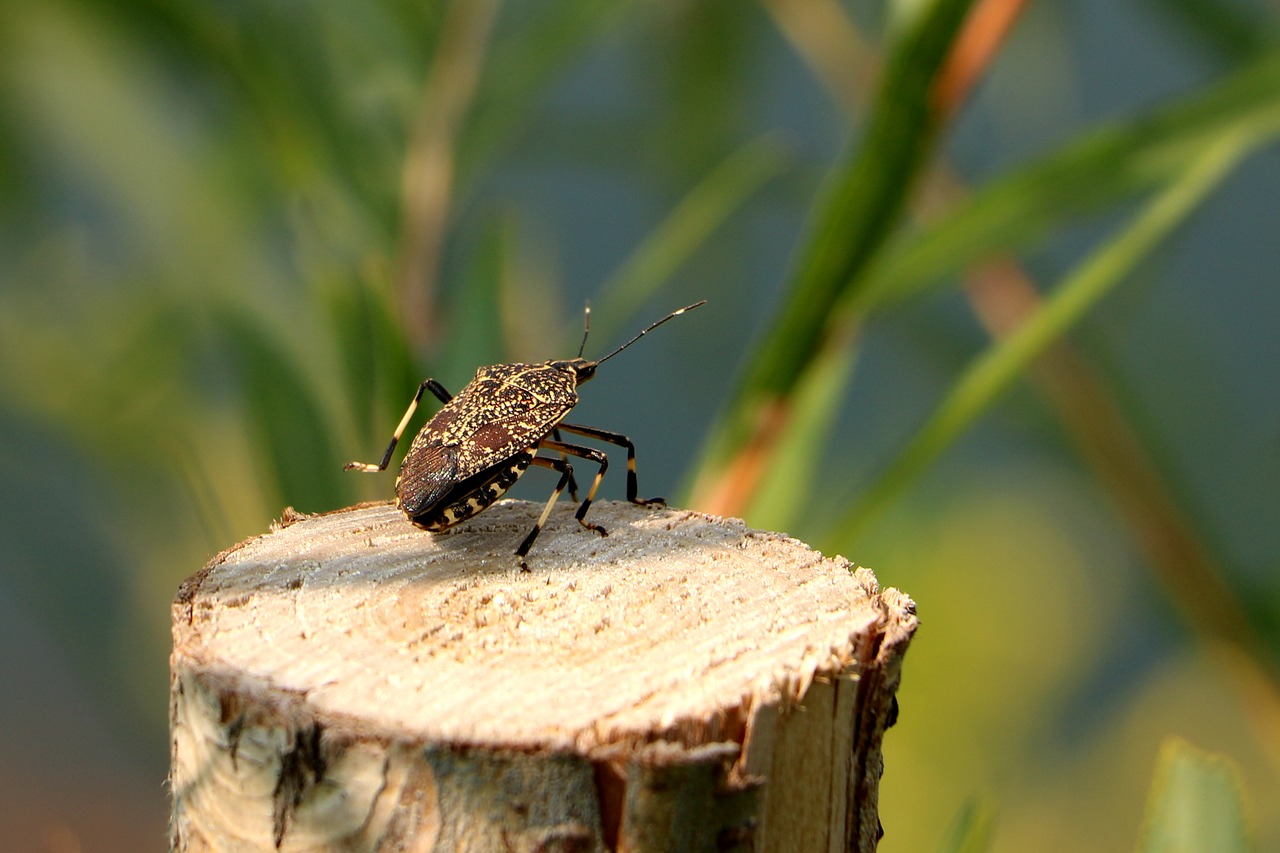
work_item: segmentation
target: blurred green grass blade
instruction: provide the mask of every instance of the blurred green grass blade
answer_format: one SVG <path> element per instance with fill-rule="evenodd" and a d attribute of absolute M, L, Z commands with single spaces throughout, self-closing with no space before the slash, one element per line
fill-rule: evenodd
<path fill-rule="evenodd" d="M 545 226 L 546 222 L 515 208 L 508 208 L 502 217 L 504 236 L 503 260 L 498 286 L 501 309 L 501 334 L 508 360 L 532 362 L 573 356 L 577 353 L 582 333 L 583 304 L 566 301 L 560 267 L 557 262 L 556 238 Z"/>
<path fill-rule="evenodd" d="M 839 407 L 851 378 L 859 350 L 857 336 L 852 330 L 838 339 L 831 339 L 803 375 L 792 397 L 792 414 L 746 513 L 752 524 L 763 529 L 796 531 L 796 524 L 806 511 L 811 497 L 822 495 L 829 486 L 823 481 L 820 465 L 829 446 L 829 439 Z"/>
<path fill-rule="evenodd" d="M 984 799 L 974 799 L 967 802 L 955 820 L 947 836 L 938 849 L 940 853 L 984 853 L 991 848 L 991 839 L 994 828 L 994 816 L 992 806 Z"/>
<path fill-rule="evenodd" d="M 856 154 L 838 168 L 813 222 L 810 239 L 802 251 L 800 263 L 777 322 L 753 358 L 747 376 L 747 387 L 780 394 L 786 392 L 818 349 L 830 312 L 843 291 L 856 286 L 856 275 L 886 239 L 899 220 L 909 192 L 934 141 L 937 117 L 931 97 L 935 78 L 973 0 L 936 0 L 920 12 L 894 47 L 865 134 Z"/>
<path fill-rule="evenodd" d="M 1142 837 L 1136 849 L 1138 853 L 1244 853 L 1253 849 L 1248 839 L 1242 790 L 1237 769 L 1226 757 L 1203 752 L 1176 738 L 1169 738 L 1162 746 L 1144 817 Z"/>
<path fill-rule="evenodd" d="M 331 418 L 312 391 L 305 373 L 279 343 L 280 338 L 240 311 L 231 308 L 220 317 L 227 337 L 230 360 L 238 376 L 247 417 L 260 450 L 263 489 L 278 488 L 275 500 L 281 506 L 292 505 L 303 511 L 327 510 L 347 505 L 355 482 L 341 470 L 343 461 L 335 450 Z"/>
<path fill-rule="evenodd" d="M 478 367 L 509 362 L 508 351 L 503 336 L 502 285 L 515 236 L 515 230 L 511 216 L 498 215 L 490 218 L 483 224 L 461 287 L 452 288 L 452 304 L 448 323 L 449 337 L 448 345 L 441 357 L 441 378 L 453 393 L 472 377 Z"/>
<path fill-rule="evenodd" d="M 1274 17 L 1261 13 L 1259 8 L 1225 0 L 1155 0 L 1153 4 L 1197 40 L 1220 56 L 1230 59 L 1238 59 L 1259 53 L 1275 43 L 1276 29 L 1273 22 Z"/>
<path fill-rule="evenodd" d="M 881 300 L 900 300 L 944 283 L 944 278 L 989 255 L 1030 247 L 1065 224 L 1174 179 L 1190 156 L 1208 141 L 1235 128 L 1273 124 L 1280 115 L 1280 54 L 1271 54 L 1178 104 L 1158 111 L 1138 121 L 1097 130 L 1045 158 L 985 186 L 948 215 L 885 251 L 868 277 L 874 281 L 856 299 L 859 314 Z"/>
<path fill-rule="evenodd" d="M 844 515 L 835 529 L 843 544 L 856 537 L 866 523 L 917 479 L 924 470 L 1006 391 L 1044 349 L 1068 331 L 1089 310 L 1118 284 L 1200 204 L 1259 137 L 1256 133 L 1234 133 L 1215 141 L 1187 165 L 1182 176 L 1150 202 L 1126 229 L 1072 272 L 1031 318 L 1007 338 L 992 345 L 961 376 L 937 410 L 880 477 L 871 486 Z"/>
<path fill-rule="evenodd" d="M 890 54 L 880 88 L 861 142 L 836 169 L 815 213 L 807 241 L 777 320 L 754 352 L 731 400 L 729 413 L 721 419 L 705 453 L 700 479 L 726 465 L 750 439 L 772 401 L 785 397 L 818 352 L 831 311 L 846 292 L 858 286 L 858 276 L 900 220 L 909 193 L 935 141 L 938 118 L 931 96 L 934 82 L 973 0 L 934 0 L 923 5 L 903 26 Z"/>
<path fill-rule="evenodd" d="M 600 288 L 593 313 L 597 328 L 592 332 L 602 341 L 611 341 L 631 326 L 635 313 L 711 235 L 765 183 L 782 172 L 786 155 L 784 146 L 773 137 L 759 137 L 736 149 L 689 192 Z"/>
<path fill-rule="evenodd" d="M 29 161 L 35 181 L 68 181 L 101 208 L 118 230 L 112 233 L 111 253 L 140 261 L 134 275 L 163 271 L 170 285 L 206 292 L 237 276 L 249 276 L 256 270 L 248 251 L 248 212 L 234 188 L 228 185 L 207 148 L 174 132 L 176 123 L 165 95 L 166 82 L 158 65 L 133 54 L 129 41 L 80 7 L 61 4 L 22 4 L 10 7 L 0 31 L 12 29 L 0 70 L 0 100 L 7 101 L 37 157 Z M 48 225 L 59 228 L 54 207 L 32 213 L 56 216 Z"/>
<path fill-rule="evenodd" d="M 287 6 L 256 4 L 245 20 L 218 4 L 184 4 L 180 12 L 166 14 L 165 26 L 215 72 L 240 112 L 234 133 L 252 145 L 252 155 L 240 159 L 248 167 L 265 154 L 270 157 L 269 167 L 256 172 L 268 193 L 283 188 L 306 194 L 320 181 L 357 195 L 384 225 L 391 223 L 395 208 L 396 170 L 412 92 L 426 46 L 434 42 L 434 3 L 399 15 L 387 5 L 338 3 L 318 5 L 305 15 Z M 357 105 L 352 81 L 367 80 L 374 66 L 380 75 L 378 85 L 365 88 Z"/>
<path fill-rule="evenodd" d="M 655 153 L 662 166 L 663 177 L 682 187 L 707 171 L 741 135 L 743 114 L 741 94 L 747 88 L 746 81 L 755 73 L 753 47 L 758 30 L 753 14 L 744 14 L 741 0 L 705 0 L 664 4 L 659 19 L 663 34 L 662 60 L 654 65 L 654 81 L 665 107 L 655 118 L 651 132 L 657 145 Z"/>
<path fill-rule="evenodd" d="M 325 309 L 343 381 L 341 403 L 360 448 L 374 445 L 389 428 L 388 421 L 400 415 L 421 379 L 402 328 L 394 318 L 386 289 L 369 280 L 339 280 L 317 289 L 319 298 Z M 354 447 L 347 452 L 359 454 L 359 450 Z"/>

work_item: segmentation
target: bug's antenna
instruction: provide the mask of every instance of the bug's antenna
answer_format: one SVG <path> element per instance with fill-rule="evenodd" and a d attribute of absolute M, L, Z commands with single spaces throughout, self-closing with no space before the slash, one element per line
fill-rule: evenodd
<path fill-rule="evenodd" d="M 642 337 L 659 326 L 673 318 L 688 311 L 706 304 L 705 299 L 674 311 L 657 321 L 647 327 L 621 346 L 612 352 L 597 361 L 596 364 L 601 364 L 619 353 L 637 341 Z"/>
<path fill-rule="evenodd" d="M 583 354 L 589 333 L 589 326 L 591 309 L 589 301 L 585 303 L 584 316 L 584 333 L 580 347 L 577 358 L 581 358 Z"/>

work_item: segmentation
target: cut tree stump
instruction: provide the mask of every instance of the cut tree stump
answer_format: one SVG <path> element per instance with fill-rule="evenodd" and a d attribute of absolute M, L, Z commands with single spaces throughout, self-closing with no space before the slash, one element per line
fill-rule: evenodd
<path fill-rule="evenodd" d="M 521 573 L 512 552 L 541 511 L 534 503 L 505 501 L 443 535 L 423 532 L 390 504 L 365 505 L 314 517 L 291 513 L 268 534 L 229 549 L 184 583 L 174 602 L 171 668 L 172 795 L 171 848 L 177 851 L 467 851 L 874 850 L 880 834 L 877 807 L 882 734 L 893 721 L 902 656 L 917 624 L 912 601 L 841 558 L 826 558 L 794 539 L 693 512 L 601 502 L 591 517 L 609 531 L 607 538 L 580 528 L 567 505 L 556 509 Z"/>

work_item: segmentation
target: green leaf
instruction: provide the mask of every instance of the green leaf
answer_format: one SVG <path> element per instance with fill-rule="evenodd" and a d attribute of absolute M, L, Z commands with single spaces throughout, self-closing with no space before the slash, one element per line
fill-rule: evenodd
<path fill-rule="evenodd" d="M 1151 201 L 1124 231 L 1079 265 L 1020 329 L 993 345 L 969 366 L 928 421 L 878 479 L 842 517 L 836 529 L 844 540 L 854 537 L 869 520 L 914 482 L 923 471 L 1005 392 L 1035 358 L 1079 321 L 1101 298 L 1112 290 L 1180 224 L 1216 186 L 1251 146 L 1266 138 L 1255 132 L 1237 132 L 1214 141 L 1186 167 L 1181 177 Z"/>
<path fill-rule="evenodd" d="M 785 397 L 820 350 L 828 321 L 837 303 L 859 285 L 859 275 L 879 250 L 901 218 L 907 198 L 934 144 L 939 116 L 932 101 L 933 83 L 973 0 L 931 0 L 903 23 L 902 33 L 893 46 L 878 95 L 860 144 L 834 171 L 828 189 L 820 201 L 782 310 L 760 346 L 755 348 L 725 417 L 720 420 L 704 458 L 700 479 L 712 478 L 749 443 L 777 400 Z"/>
<path fill-rule="evenodd" d="M 278 489 L 277 503 L 292 505 L 304 511 L 326 510 L 349 503 L 355 481 L 342 471 L 342 463 L 332 437 L 332 421 L 299 366 L 275 334 L 243 313 L 231 308 L 221 317 L 229 338 L 230 360 L 237 372 L 245 405 L 260 451 L 259 463 L 264 472 L 259 482 Z"/>
<path fill-rule="evenodd" d="M 1221 57 L 1235 59 L 1256 54 L 1268 48 L 1275 40 L 1275 28 L 1262 8 L 1228 0 L 1155 0 L 1154 5 L 1195 39 Z"/>
<path fill-rule="evenodd" d="M 1200 751 L 1180 739 L 1170 737 L 1162 746 L 1152 787 L 1146 808 L 1141 839 L 1136 849 L 1140 853 L 1200 853 L 1207 850 L 1216 853 L 1243 853 L 1252 849 L 1246 828 L 1244 799 L 1237 769 L 1226 757 Z"/>
<path fill-rule="evenodd" d="M 934 79 L 971 4 L 971 0 L 935 0 L 896 44 L 885 71 L 885 78 L 859 150 L 837 170 L 816 215 L 785 305 L 776 324 L 753 358 L 746 379 L 749 388 L 784 394 L 818 350 L 831 310 L 844 291 L 857 286 L 857 275 L 884 242 L 901 217 L 909 193 L 934 142 L 937 118 L 931 99 Z"/>
<path fill-rule="evenodd" d="M 1280 116 L 1280 53 L 1267 56 L 1188 99 L 1133 122 L 1097 129 L 1042 160 L 986 185 L 944 217 L 885 251 L 868 277 L 872 282 L 857 297 L 859 314 L 884 300 L 898 300 L 914 295 L 983 258 L 1032 246 L 1064 225 L 1175 179 L 1191 156 L 1216 137 L 1251 127 L 1274 125 Z"/>
<path fill-rule="evenodd" d="M 450 338 L 447 351 L 442 354 L 440 372 L 447 382 L 467 382 L 479 366 L 504 363 L 510 360 L 502 335 L 502 285 L 505 269 L 515 238 L 514 220 L 510 216 L 499 215 L 488 219 L 482 227 L 461 287 L 453 288 L 452 306 L 447 327 Z M 452 386 L 451 391 L 456 394 L 458 388 Z"/>
<path fill-rule="evenodd" d="M 340 405 L 354 429 L 350 431 L 358 444 L 347 452 L 355 453 L 389 436 L 388 418 L 399 416 L 421 380 L 402 327 L 394 318 L 388 287 L 365 277 L 356 280 L 340 279 L 316 288 L 317 297 L 325 310 L 327 323 L 337 355 L 338 370 L 343 381 Z"/>

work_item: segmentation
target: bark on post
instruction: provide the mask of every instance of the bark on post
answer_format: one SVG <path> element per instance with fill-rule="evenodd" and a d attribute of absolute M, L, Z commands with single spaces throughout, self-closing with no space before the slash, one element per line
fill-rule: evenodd
<path fill-rule="evenodd" d="M 874 850 L 878 837 L 877 798 L 883 732 L 893 719 L 902 655 L 917 624 L 911 600 L 840 558 L 826 558 L 793 539 L 688 511 L 641 509 L 625 503 L 598 503 L 592 518 L 610 531 L 606 538 L 579 528 L 567 506 L 554 513 L 521 574 L 511 553 L 540 510 L 531 503 L 504 501 L 448 534 L 425 534 L 387 503 L 302 518 L 291 514 L 270 533 L 225 551 L 183 585 L 174 603 L 171 673 L 173 851 L 712 850 L 791 851 Z"/>

